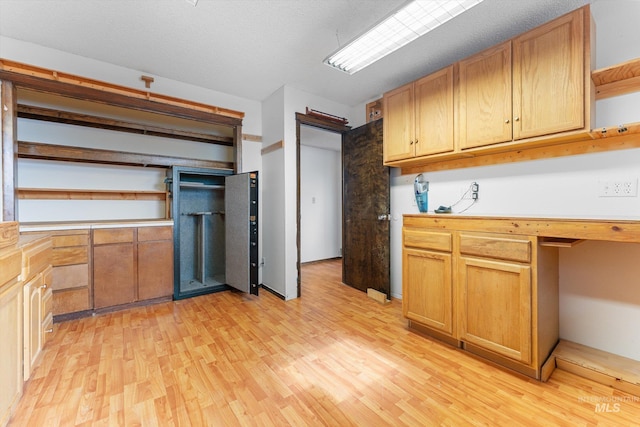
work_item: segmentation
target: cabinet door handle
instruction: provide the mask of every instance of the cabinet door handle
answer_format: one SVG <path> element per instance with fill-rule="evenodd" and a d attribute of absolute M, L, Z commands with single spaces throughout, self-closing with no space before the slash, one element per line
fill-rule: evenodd
<path fill-rule="evenodd" d="M 414 143 L 414 142 L 412 139 L 410 142 L 410 145 L 413 145 Z"/>
<path fill-rule="evenodd" d="M 509 118 L 508 120 L 507 118 L 505 121 L 506 124 L 509 124 L 510 122 Z"/>
<path fill-rule="evenodd" d="M 48 286 L 46 283 L 44 284 L 39 288 L 43 289 L 47 289 L 47 285 Z"/>
<path fill-rule="evenodd" d="M 418 139 L 416 139 L 415 142 L 416 146 L 418 143 Z"/>
<path fill-rule="evenodd" d="M 49 328 L 51 329 L 47 329 L 43 332 L 47 333 L 51 333 L 53 332 L 53 328 Z"/>
<path fill-rule="evenodd" d="M 520 120 L 520 118 L 519 117 L 515 117 L 514 120 L 515 122 L 516 120 L 516 122 Z"/>

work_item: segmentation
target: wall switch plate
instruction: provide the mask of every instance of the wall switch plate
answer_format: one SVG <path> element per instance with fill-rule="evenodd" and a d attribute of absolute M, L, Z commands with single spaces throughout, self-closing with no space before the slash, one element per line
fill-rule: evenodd
<path fill-rule="evenodd" d="M 606 180 L 602 180 L 598 182 L 598 197 L 637 197 L 638 187 L 638 178 L 628 178 L 630 179 Z"/>

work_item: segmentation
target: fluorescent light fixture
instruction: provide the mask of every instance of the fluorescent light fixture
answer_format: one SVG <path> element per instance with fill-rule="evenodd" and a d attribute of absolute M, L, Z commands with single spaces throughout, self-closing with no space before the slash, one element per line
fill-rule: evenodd
<path fill-rule="evenodd" d="M 479 3 L 484 0 L 415 0 L 409 2 L 362 35 L 357 38 L 325 59 L 324 63 L 350 74 L 353 74 L 437 27 Z"/>

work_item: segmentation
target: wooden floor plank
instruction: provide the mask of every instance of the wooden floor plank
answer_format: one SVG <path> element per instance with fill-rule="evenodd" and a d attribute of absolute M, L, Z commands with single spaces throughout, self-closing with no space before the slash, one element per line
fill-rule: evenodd
<path fill-rule="evenodd" d="M 227 292 L 126 310 L 57 324 L 40 363 L 34 371 L 10 426 L 118 426 L 122 425 L 181 426 L 352 426 L 497 425 L 612 426 L 637 425 L 640 418 L 640 399 L 564 371 L 555 371 L 548 383 L 542 383 L 491 365 L 462 351 L 408 330 L 398 299 L 382 305 L 340 282 L 341 268 L 339 260 L 303 266 L 302 298 L 286 302 L 265 291 L 258 297 L 235 292 Z M 601 402 L 619 403 L 607 412 Z"/>

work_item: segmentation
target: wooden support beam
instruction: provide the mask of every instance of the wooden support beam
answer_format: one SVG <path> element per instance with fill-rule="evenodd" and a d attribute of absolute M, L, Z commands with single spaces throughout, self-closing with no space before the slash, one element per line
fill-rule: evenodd
<path fill-rule="evenodd" d="M 241 125 L 244 113 L 219 107 L 135 89 L 34 66 L 4 59 L 0 59 L 0 80 L 7 80 L 12 82 L 18 87 L 22 87 L 42 92 L 55 94 L 81 100 L 89 101 L 141 111 L 156 113 L 214 124 L 233 126 Z"/>
<path fill-rule="evenodd" d="M 16 88 L 12 82 L 2 80 L 0 83 L 0 150 L 1 154 L 0 171 L 0 182 L 2 186 L 0 194 L 2 200 L 0 221 L 16 221 L 18 217 L 17 210 L 17 202 L 15 198 L 15 189 L 17 178 L 17 115 L 16 111 L 17 101 Z"/>

